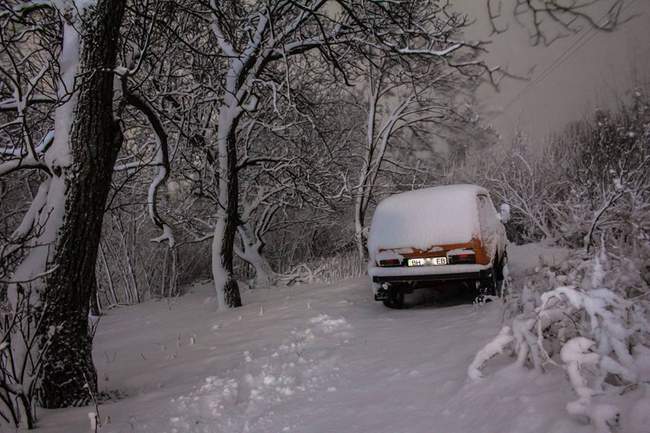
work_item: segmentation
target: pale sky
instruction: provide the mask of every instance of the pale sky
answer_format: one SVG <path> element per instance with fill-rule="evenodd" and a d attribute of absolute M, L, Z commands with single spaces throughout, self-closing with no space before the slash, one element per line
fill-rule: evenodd
<path fill-rule="evenodd" d="M 492 41 L 485 59 L 491 64 L 504 66 L 514 73 L 526 76 L 532 68 L 532 82 L 509 80 L 502 82 L 499 93 L 487 86 L 480 91 L 480 99 L 484 116 L 507 141 L 519 130 L 523 131 L 534 141 L 539 141 L 552 132 L 560 130 L 567 122 L 582 118 L 597 108 L 615 105 L 617 97 L 627 96 L 637 80 L 649 82 L 650 74 L 650 0 L 627 0 L 623 15 L 639 15 L 612 33 L 592 31 L 586 27 L 579 33 L 557 41 L 549 47 L 531 47 L 525 29 L 514 21 L 506 33 L 490 37 L 485 0 L 474 0 L 471 5 L 463 4 L 477 20 L 471 30 L 471 37 Z"/>

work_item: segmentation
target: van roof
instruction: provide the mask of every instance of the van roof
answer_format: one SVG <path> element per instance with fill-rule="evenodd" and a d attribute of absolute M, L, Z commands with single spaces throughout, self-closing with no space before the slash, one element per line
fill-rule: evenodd
<path fill-rule="evenodd" d="M 412 198 L 424 198 L 425 195 L 432 199 L 439 198 L 448 194 L 454 195 L 459 194 L 463 195 L 468 194 L 474 195 L 479 194 L 488 194 L 488 191 L 484 188 L 480 186 L 471 184 L 452 184 L 418 189 L 404 192 L 392 195 L 381 202 L 409 200 Z"/>
<path fill-rule="evenodd" d="M 368 245 L 371 254 L 383 249 L 414 248 L 426 250 L 436 245 L 440 245 L 467 242 L 479 234 L 478 211 L 475 198 L 477 194 L 488 194 L 486 189 L 476 185 L 460 184 L 426 188 L 400 193 L 389 197 L 379 203 L 373 216 Z"/>

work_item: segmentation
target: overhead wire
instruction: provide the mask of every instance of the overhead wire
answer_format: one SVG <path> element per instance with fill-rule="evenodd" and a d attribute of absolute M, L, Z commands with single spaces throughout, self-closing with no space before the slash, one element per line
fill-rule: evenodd
<path fill-rule="evenodd" d="M 533 87 L 541 83 L 566 61 L 571 58 L 574 53 L 588 43 L 599 33 L 596 27 L 590 27 L 587 31 L 582 33 L 577 39 L 552 62 L 542 71 L 538 77 L 531 81 L 510 100 L 496 117 L 498 117 L 503 114 Z M 623 6 L 620 12 L 621 13 L 628 9 L 638 2 L 638 0 L 633 0 Z M 609 17 L 609 11 L 598 21 L 603 24 Z"/>

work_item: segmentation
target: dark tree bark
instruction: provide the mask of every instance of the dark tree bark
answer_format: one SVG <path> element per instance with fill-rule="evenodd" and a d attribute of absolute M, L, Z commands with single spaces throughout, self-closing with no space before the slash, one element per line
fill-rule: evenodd
<path fill-rule="evenodd" d="M 234 242 L 239 220 L 238 208 L 239 202 L 239 187 L 237 171 L 236 134 L 235 133 L 239 118 L 237 118 L 234 123 L 227 141 L 228 201 L 227 199 L 226 213 L 225 230 L 221 253 L 224 268 L 227 272 L 228 277 L 225 283 L 224 290 L 225 302 L 228 307 L 233 308 L 243 306 L 237 281 L 233 275 Z"/>
<path fill-rule="evenodd" d="M 125 0 L 99 0 L 95 9 L 84 16 L 84 23 L 80 25 L 82 43 L 78 82 L 78 100 L 71 129 L 70 143 L 73 160 L 72 166 L 57 175 L 64 177 L 67 194 L 63 224 L 58 234 L 53 261 L 54 271 L 47 278 L 43 296 L 46 319 L 42 332 L 45 339 L 53 328 L 50 348 L 45 353 L 41 377 L 39 397 L 41 405 L 46 408 L 57 408 L 86 404 L 97 389 L 96 371 L 92 359 L 92 343 L 88 323 L 88 313 L 95 276 L 95 267 L 104 211 L 115 161 L 122 142 L 121 130 L 113 116 L 113 82 L 120 27 L 124 12 Z"/>

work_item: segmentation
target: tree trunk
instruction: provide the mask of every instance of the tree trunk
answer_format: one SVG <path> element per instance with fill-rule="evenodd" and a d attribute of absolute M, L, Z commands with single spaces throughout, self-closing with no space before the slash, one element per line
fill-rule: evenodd
<path fill-rule="evenodd" d="M 171 249 L 170 247 L 172 260 L 171 261 L 171 270 L 169 278 L 169 290 L 168 297 L 172 297 L 178 295 L 178 249 Z"/>
<path fill-rule="evenodd" d="M 230 132 L 225 139 L 225 146 L 220 146 L 220 175 L 220 190 L 225 193 L 227 198 L 223 204 L 225 208 L 220 218 L 222 222 L 221 233 L 222 237 L 219 252 L 220 266 L 223 273 L 223 289 L 225 306 L 233 308 L 242 306 L 238 284 L 233 275 L 234 242 L 238 221 L 238 183 L 235 128 L 236 130 L 236 120 L 230 126 Z M 225 156 L 223 151 L 225 148 Z"/>
<path fill-rule="evenodd" d="M 115 291 L 114 285 L 111 273 L 108 264 L 102 243 L 100 241 L 99 248 L 99 255 L 101 259 L 103 267 L 107 277 L 108 289 L 108 293 L 112 299 L 112 303 L 108 306 L 115 306 L 119 304 L 119 300 Z M 106 295 L 108 302 L 111 302 L 111 299 Z"/>
<path fill-rule="evenodd" d="M 242 304 L 238 285 L 236 280 L 233 275 L 234 244 L 239 217 L 238 219 L 238 181 L 237 164 L 236 141 L 235 131 L 237 126 L 235 121 L 227 140 L 227 147 L 228 199 L 226 209 L 226 213 L 224 237 L 221 251 L 222 261 L 228 277 L 224 288 L 226 305 L 232 308 L 241 306 Z"/>
<path fill-rule="evenodd" d="M 269 288 L 277 283 L 277 276 L 267 259 L 263 255 L 262 251 L 264 244 L 261 239 L 257 239 L 256 235 L 246 228 L 246 224 L 239 227 L 239 233 L 243 248 L 243 250 L 237 249 L 237 255 L 251 265 L 252 265 L 255 271 L 255 277 L 253 287 L 258 288 Z"/>
<path fill-rule="evenodd" d="M 254 245 L 251 245 L 246 248 L 245 260 L 253 266 L 255 270 L 255 282 L 254 286 L 257 288 L 269 288 L 275 284 L 277 280 L 277 278 L 269 263 L 263 255 L 259 248 Z"/>
<path fill-rule="evenodd" d="M 69 143 L 72 160 L 70 166 L 62 166 L 60 172 L 54 171 L 54 178 L 58 177 L 63 181 L 65 190 L 65 214 L 56 238 L 50 267 L 55 270 L 47 276 L 42 297 L 42 307 L 46 314 L 41 339 L 49 339 L 51 344 L 44 356 L 39 395 L 41 405 L 46 408 L 57 408 L 86 404 L 97 390 L 96 373 L 92 359 L 92 342 L 89 334 L 88 311 L 95 275 L 95 268 L 105 206 L 114 165 L 122 140 L 120 128 L 113 116 L 113 81 L 120 26 L 124 10 L 125 0 L 99 0 L 94 10 L 87 11 L 75 24 L 82 33 L 77 93 L 78 97 L 70 130 Z"/>
<path fill-rule="evenodd" d="M 363 203 L 365 198 L 366 191 L 366 187 L 365 183 L 362 183 L 358 193 L 355 197 L 354 219 L 355 227 L 355 240 L 357 247 L 357 252 L 361 262 L 365 261 L 368 255 L 367 246 L 367 237 L 365 223 L 365 212 Z"/>
<path fill-rule="evenodd" d="M 218 134 L 217 142 L 219 157 L 219 199 L 222 207 L 219 211 L 212 244 L 212 272 L 220 308 L 228 307 L 233 308 L 242 306 L 238 284 L 233 275 L 233 261 L 235 236 L 238 224 L 238 184 L 236 138 L 236 132 L 238 121 L 241 115 L 241 109 L 230 94 L 227 98 L 230 103 L 222 107 L 219 115 Z M 233 90 L 235 85 L 231 84 L 226 87 Z"/>
<path fill-rule="evenodd" d="M 97 317 L 102 315 L 102 309 L 99 300 L 99 294 L 98 290 L 99 286 L 97 280 L 96 270 L 95 273 L 95 277 L 93 286 L 91 287 L 90 308 L 90 314 Z"/>
<path fill-rule="evenodd" d="M 368 255 L 367 246 L 367 236 L 365 224 L 365 216 L 373 185 L 369 180 L 371 177 L 373 161 L 375 157 L 376 145 L 375 128 L 377 120 L 377 111 L 380 95 L 380 89 L 383 78 L 381 72 L 377 78 L 373 73 L 375 68 L 370 63 L 368 71 L 368 110 L 366 122 L 366 153 L 363 164 L 360 171 L 356 194 L 354 198 L 354 212 L 355 240 L 357 248 L 357 252 L 361 262 L 365 261 Z"/>

